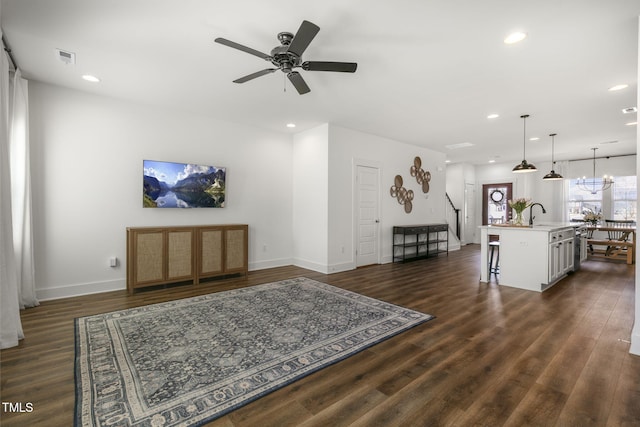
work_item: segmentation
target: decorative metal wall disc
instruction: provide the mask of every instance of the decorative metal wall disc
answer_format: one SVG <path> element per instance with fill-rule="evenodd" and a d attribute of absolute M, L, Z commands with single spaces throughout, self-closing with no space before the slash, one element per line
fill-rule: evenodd
<path fill-rule="evenodd" d="M 421 166 L 422 162 L 420 157 L 416 156 L 414 159 L 414 165 L 410 167 L 410 172 L 411 176 L 416 178 L 416 180 L 422 187 L 423 193 L 428 193 L 430 188 L 429 183 L 431 179 L 431 175 L 429 171 L 425 171 Z"/>
<path fill-rule="evenodd" d="M 404 205 L 405 213 L 410 213 L 412 210 L 412 201 L 414 197 L 414 192 L 403 187 L 403 179 L 400 175 L 396 175 L 394 181 L 394 185 L 390 189 L 390 196 L 396 198 L 399 204 Z"/>

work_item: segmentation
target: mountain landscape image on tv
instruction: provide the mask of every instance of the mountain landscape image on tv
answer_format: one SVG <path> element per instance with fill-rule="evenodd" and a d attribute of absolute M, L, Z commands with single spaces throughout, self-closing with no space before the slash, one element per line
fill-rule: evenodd
<path fill-rule="evenodd" d="M 225 168 L 221 167 L 160 161 L 144 160 L 143 165 L 144 172 L 143 181 L 143 208 L 199 208 L 204 207 L 223 208 L 225 204 L 225 193 L 226 173 Z"/>

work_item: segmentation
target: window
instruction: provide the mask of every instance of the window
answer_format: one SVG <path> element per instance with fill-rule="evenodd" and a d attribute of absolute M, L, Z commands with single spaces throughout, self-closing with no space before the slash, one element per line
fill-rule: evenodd
<path fill-rule="evenodd" d="M 577 184 L 577 179 L 566 180 L 567 189 L 566 208 L 569 221 L 576 220 L 582 220 L 585 213 L 590 213 L 601 214 L 603 219 L 626 220 L 636 220 L 637 186 L 636 176 L 618 176 L 613 178 L 614 183 L 609 190 L 595 192 L 580 189 Z M 601 180 L 596 178 L 595 188 L 601 188 Z"/>
<path fill-rule="evenodd" d="M 613 198 L 613 220 L 636 220 L 637 185 L 636 176 L 623 176 L 621 177 L 614 177 L 614 183 L 612 188 Z"/>
<path fill-rule="evenodd" d="M 602 212 L 602 192 L 597 192 L 593 195 L 592 192 L 581 189 L 577 186 L 578 180 L 576 179 L 567 180 L 569 189 L 568 187 L 567 209 L 569 221 L 576 220 L 582 220 L 585 213 L 595 213 L 597 214 Z M 596 181 L 596 185 L 600 186 L 601 182 Z"/>

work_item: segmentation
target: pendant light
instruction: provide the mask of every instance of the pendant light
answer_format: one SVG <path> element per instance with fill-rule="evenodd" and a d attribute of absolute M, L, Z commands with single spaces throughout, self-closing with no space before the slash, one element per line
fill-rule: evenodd
<path fill-rule="evenodd" d="M 512 171 L 514 173 L 523 173 L 534 172 L 538 170 L 534 165 L 527 162 L 526 159 L 526 118 L 530 117 L 528 115 L 519 116 L 523 119 L 524 136 L 523 139 L 523 158 L 522 162 L 514 167 Z"/>
<path fill-rule="evenodd" d="M 596 150 L 599 148 L 591 148 L 593 151 L 593 178 L 588 178 L 584 177 L 577 180 L 577 185 L 581 190 L 589 192 L 595 195 L 599 191 L 603 191 L 609 189 L 614 182 L 613 177 L 604 175 L 602 179 L 596 178 Z"/>
<path fill-rule="evenodd" d="M 551 136 L 552 140 L 552 160 L 551 171 L 543 177 L 543 180 L 549 181 L 558 180 L 562 180 L 563 178 L 562 176 L 554 171 L 554 138 L 557 134 L 553 133 L 548 136 Z"/>

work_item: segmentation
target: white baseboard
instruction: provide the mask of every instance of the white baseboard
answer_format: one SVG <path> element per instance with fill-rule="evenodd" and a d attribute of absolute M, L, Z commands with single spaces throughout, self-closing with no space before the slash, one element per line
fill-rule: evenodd
<path fill-rule="evenodd" d="M 328 267 L 329 266 L 298 258 L 293 258 L 293 265 L 311 270 L 325 274 L 329 274 Z"/>
<path fill-rule="evenodd" d="M 116 280 L 67 285 L 53 288 L 41 289 L 36 289 L 36 296 L 39 301 L 43 301 L 87 295 L 120 290 L 126 290 L 126 278 Z M 292 265 L 292 259 L 289 258 L 285 259 L 278 259 L 249 264 L 249 270 L 258 270 L 278 267 Z"/>
<path fill-rule="evenodd" d="M 335 273 L 347 271 L 354 270 L 356 267 L 354 262 L 348 262 L 344 263 L 332 264 L 328 266 L 329 273 Z"/>
<path fill-rule="evenodd" d="M 253 271 L 266 269 L 287 266 L 293 265 L 293 259 L 289 258 L 283 258 L 281 259 L 276 259 L 249 263 L 248 267 L 249 271 Z"/>
<path fill-rule="evenodd" d="M 120 290 L 126 290 L 126 280 L 123 279 L 70 285 L 44 289 L 36 289 L 36 295 L 39 301 L 43 301 L 59 299 L 99 293 Z"/>
<path fill-rule="evenodd" d="M 351 262 L 339 263 L 335 264 L 325 265 L 301 259 L 293 259 L 293 265 L 311 270 L 325 274 L 330 274 L 347 271 L 353 270 L 356 268 L 355 263 Z"/>
<path fill-rule="evenodd" d="M 637 318 L 631 335 L 631 344 L 629 352 L 632 354 L 640 356 L 640 320 L 638 319 Z"/>

